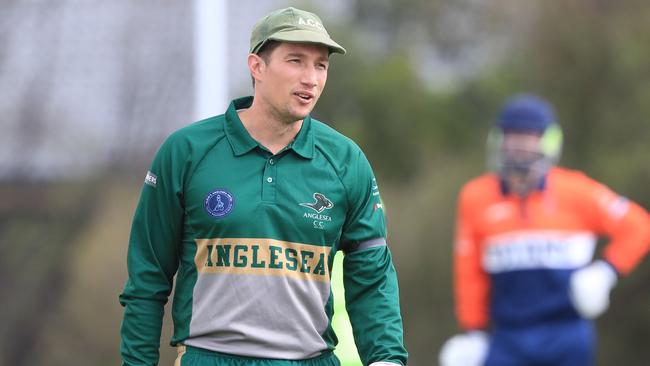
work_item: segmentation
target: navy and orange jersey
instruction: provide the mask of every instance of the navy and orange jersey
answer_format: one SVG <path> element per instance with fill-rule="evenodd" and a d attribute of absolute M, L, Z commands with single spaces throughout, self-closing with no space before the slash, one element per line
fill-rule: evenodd
<path fill-rule="evenodd" d="M 574 319 L 578 316 L 569 299 L 569 279 L 572 272 L 592 261 L 598 237 L 609 237 L 603 253 L 604 259 L 622 275 L 629 273 L 648 251 L 650 244 L 650 216 L 641 206 L 615 193 L 605 186 L 576 171 L 555 167 L 546 176 L 543 187 L 523 198 L 507 192 L 496 174 L 486 174 L 469 182 L 463 187 L 459 196 L 454 255 L 454 266 L 456 313 L 462 329 L 478 329 L 490 326 L 517 327 L 553 320 Z"/>

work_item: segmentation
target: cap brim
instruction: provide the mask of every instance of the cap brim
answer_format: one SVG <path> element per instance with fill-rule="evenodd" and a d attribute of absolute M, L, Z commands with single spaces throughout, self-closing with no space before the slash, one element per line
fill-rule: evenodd
<path fill-rule="evenodd" d="M 273 34 L 266 39 L 271 40 L 301 43 L 320 44 L 329 48 L 331 52 L 345 54 L 346 50 L 340 45 L 323 33 L 304 30 L 292 30 L 288 31 L 281 31 Z M 257 47 L 259 49 L 261 45 Z"/>

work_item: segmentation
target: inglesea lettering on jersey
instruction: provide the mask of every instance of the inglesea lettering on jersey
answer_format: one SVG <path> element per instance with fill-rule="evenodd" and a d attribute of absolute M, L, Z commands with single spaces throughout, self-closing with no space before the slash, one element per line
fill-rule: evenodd
<path fill-rule="evenodd" d="M 246 274 L 269 276 L 285 276 L 317 281 L 329 281 L 330 277 L 327 262 L 331 248 L 299 243 L 294 243 L 268 239 L 232 238 L 218 238 L 216 239 L 197 239 L 197 252 L 195 258 L 195 263 L 199 273 L 213 273 Z"/>

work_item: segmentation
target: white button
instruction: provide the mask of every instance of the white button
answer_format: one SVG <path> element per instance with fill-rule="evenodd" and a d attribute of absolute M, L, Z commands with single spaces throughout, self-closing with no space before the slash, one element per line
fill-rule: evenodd
<path fill-rule="evenodd" d="M 270 165 L 273 165 L 275 163 L 273 159 L 270 159 L 269 162 Z"/>
<path fill-rule="evenodd" d="M 267 177 L 267 182 L 270 183 L 273 181 L 272 177 Z"/>

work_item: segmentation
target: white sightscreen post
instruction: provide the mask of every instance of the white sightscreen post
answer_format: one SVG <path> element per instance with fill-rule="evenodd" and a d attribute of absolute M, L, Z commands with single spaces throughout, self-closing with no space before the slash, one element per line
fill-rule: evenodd
<path fill-rule="evenodd" d="M 227 43 L 227 0 L 194 0 L 194 11 L 195 27 L 194 31 L 195 49 L 195 101 L 194 116 L 196 120 L 205 118 L 223 113 L 228 105 L 227 55 L 226 51 Z"/>

